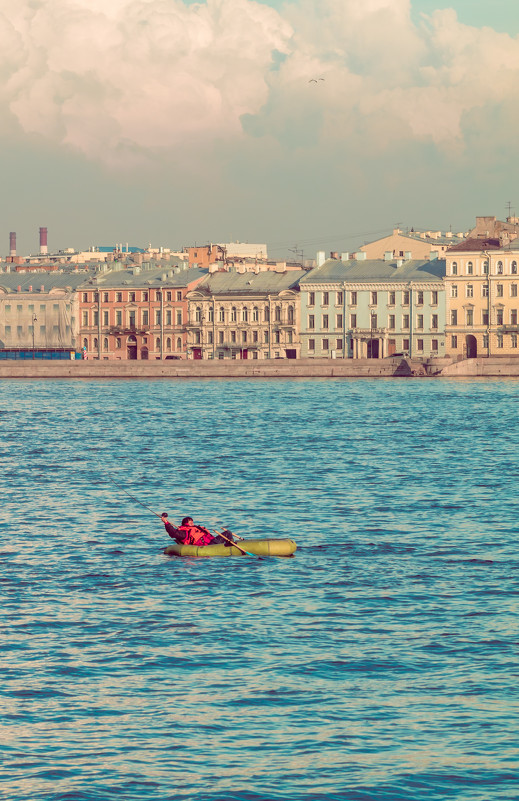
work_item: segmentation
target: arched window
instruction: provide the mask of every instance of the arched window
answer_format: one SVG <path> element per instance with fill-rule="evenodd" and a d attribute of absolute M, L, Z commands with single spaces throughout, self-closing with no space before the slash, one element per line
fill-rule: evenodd
<path fill-rule="evenodd" d="M 200 344 L 201 342 L 201 334 L 199 330 L 197 330 L 194 332 L 195 340 L 195 344 Z"/>
<path fill-rule="evenodd" d="M 225 311 L 224 307 L 220 307 L 219 310 L 219 322 L 225 322 Z"/>
<path fill-rule="evenodd" d="M 210 323 L 214 322 L 214 311 L 213 307 L 210 307 L 209 309 L 208 316 L 208 320 Z"/>
<path fill-rule="evenodd" d="M 483 273 L 484 275 L 488 275 L 489 271 L 489 264 L 488 260 L 487 260 L 483 262 Z"/>
<path fill-rule="evenodd" d="M 452 262 L 451 269 L 452 276 L 453 275 L 457 275 L 458 271 L 458 267 L 457 262 Z"/>
<path fill-rule="evenodd" d="M 96 349 L 98 348 L 98 339 L 96 338 L 94 338 L 93 343 L 93 348 Z"/>
<path fill-rule="evenodd" d="M 88 350 L 88 341 L 85 337 L 83 340 L 83 347 L 87 348 Z"/>
<path fill-rule="evenodd" d="M 121 349 L 122 343 L 120 338 L 116 338 L 115 343 L 116 349 Z"/>
<path fill-rule="evenodd" d="M 158 336 L 155 341 L 155 349 L 156 351 L 160 351 L 160 339 Z"/>
<path fill-rule="evenodd" d="M 517 263 L 514 259 L 511 264 L 511 273 L 515 275 L 516 273 L 517 275 Z"/>
<path fill-rule="evenodd" d="M 472 275 L 473 273 L 473 262 L 471 261 L 470 260 L 467 264 L 467 273 L 468 275 Z"/>
<path fill-rule="evenodd" d="M 177 339 L 177 343 L 176 347 L 177 351 L 181 351 L 182 349 L 182 340 L 179 336 Z"/>
<path fill-rule="evenodd" d="M 103 349 L 105 352 L 108 351 L 109 345 L 108 340 L 109 339 L 105 337 L 103 341 Z"/>
<path fill-rule="evenodd" d="M 171 351 L 172 347 L 172 341 L 170 337 L 167 337 L 166 342 L 166 349 L 167 351 Z"/>
<path fill-rule="evenodd" d="M 243 307 L 242 310 L 242 322 L 247 322 L 248 320 L 248 311 L 247 307 Z"/>
<path fill-rule="evenodd" d="M 231 320 L 232 322 L 236 322 L 237 320 L 237 311 L 236 307 L 233 306 L 231 310 Z"/>
<path fill-rule="evenodd" d="M 269 306 L 265 306 L 264 311 L 264 320 L 265 322 L 269 322 L 270 318 L 270 311 Z"/>
<path fill-rule="evenodd" d="M 276 306 L 275 309 L 275 320 L 276 322 L 280 322 L 281 320 L 281 308 L 280 306 Z"/>
<path fill-rule="evenodd" d="M 201 323 L 202 315 L 202 311 L 201 307 L 196 307 L 195 317 L 195 321 L 199 323 L 200 321 Z"/>
<path fill-rule="evenodd" d="M 293 306 L 289 306 L 288 309 L 288 322 L 289 324 L 293 324 L 294 322 L 294 308 Z"/>
<path fill-rule="evenodd" d="M 259 320 L 259 311 L 258 307 L 255 306 L 253 309 L 252 318 L 254 322 L 258 322 Z"/>
<path fill-rule="evenodd" d="M 498 261 L 497 264 L 497 273 L 498 275 L 502 275 L 503 273 L 503 263 L 502 261 Z"/>

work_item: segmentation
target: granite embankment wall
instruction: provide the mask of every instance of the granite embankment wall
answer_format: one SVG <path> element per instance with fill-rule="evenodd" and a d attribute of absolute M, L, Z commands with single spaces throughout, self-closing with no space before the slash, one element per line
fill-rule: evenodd
<path fill-rule="evenodd" d="M 45 378 L 114 378 L 127 379 L 144 378 L 302 378 L 363 377 L 367 378 L 414 377 L 468 377 L 472 376 L 505 377 L 519 376 L 519 358 L 495 358 L 471 359 L 455 362 L 448 359 L 432 359 L 424 362 L 397 357 L 378 360 L 341 360 L 319 359 L 252 361 L 247 360 L 225 361 L 177 361 L 173 360 L 161 361 L 20 361 L 10 360 L 0 361 L 0 378 L 40 379 Z"/>

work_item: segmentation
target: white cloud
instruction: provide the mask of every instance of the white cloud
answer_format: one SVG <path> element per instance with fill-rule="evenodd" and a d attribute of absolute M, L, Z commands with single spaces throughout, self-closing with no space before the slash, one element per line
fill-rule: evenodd
<path fill-rule="evenodd" d="M 252 0 L 211 0 L 187 6 L 179 0 L 10 0 L 0 19 L 0 116 L 5 126 L 14 119 L 23 131 L 78 150 L 92 159 L 112 163 L 140 155 L 169 152 L 180 158 L 218 139 L 236 143 L 248 136 L 279 140 L 287 148 L 309 148 L 329 142 L 365 153 L 382 151 L 398 141 L 430 141 L 443 148 L 462 150 L 466 144 L 468 120 L 486 121 L 484 109 L 504 108 L 503 118 L 518 122 L 515 95 L 519 72 L 519 40 L 487 28 L 479 29 L 460 24 L 453 11 L 437 11 L 419 27 L 411 21 L 409 0 L 300 0 L 284 7 L 283 14 Z M 285 56 L 278 68 L 272 65 L 274 50 Z M 326 79 L 315 84 L 308 81 L 318 76 Z M 492 121 L 489 114 L 488 131 L 491 137 Z"/>

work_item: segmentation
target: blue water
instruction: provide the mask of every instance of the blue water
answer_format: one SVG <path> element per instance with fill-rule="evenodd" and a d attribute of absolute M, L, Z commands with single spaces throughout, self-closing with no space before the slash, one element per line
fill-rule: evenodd
<path fill-rule="evenodd" d="M 517 745 L 518 471 L 517 381 L 384 380 L 218 381 L 1 381 L 0 386 L 1 469 L 3 478 L 1 518 L 1 792 L 8 801 L 164 801 L 170 799 L 205 801 L 376 801 L 465 799 L 471 801 L 519 798 Z M 180 560 L 161 553 L 170 541 L 154 512 L 168 511 L 173 520 L 187 514 L 212 527 L 225 525 L 241 535 L 295 537 L 299 547 L 293 559 Z"/>

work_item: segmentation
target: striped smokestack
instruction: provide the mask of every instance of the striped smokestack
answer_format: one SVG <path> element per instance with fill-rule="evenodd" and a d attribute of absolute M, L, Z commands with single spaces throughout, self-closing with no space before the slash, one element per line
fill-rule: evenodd
<path fill-rule="evenodd" d="M 10 232 L 10 256 L 15 258 L 16 254 L 16 232 Z"/>
<path fill-rule="evenodd" d="M 40 241 L 40 254 L 44 254 L 44 255 L 48 253 L 47 240 L 47 227 L 40 227 L 39 231 Z"/>

